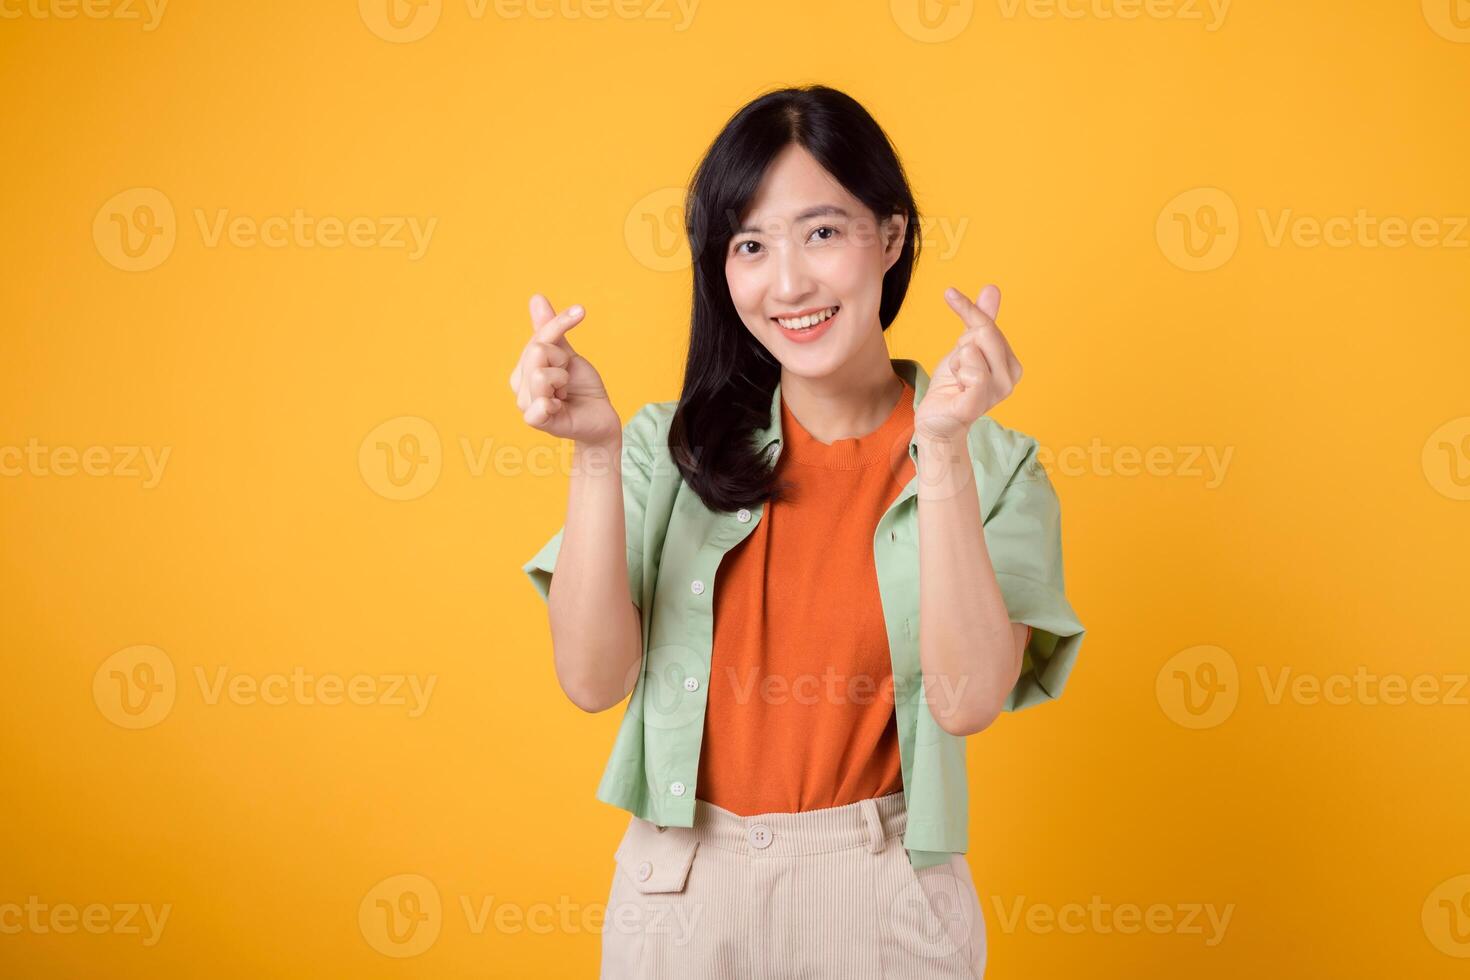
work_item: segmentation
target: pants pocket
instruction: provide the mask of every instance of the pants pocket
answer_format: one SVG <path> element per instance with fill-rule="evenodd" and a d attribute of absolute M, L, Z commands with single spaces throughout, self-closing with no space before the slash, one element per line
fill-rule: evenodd
<path fill-rule="evenodd" d="M 687 885 L 700 843 L 685 827 L 660 829 L 651 822 L 633 816 L 615 854 L 614 880 L 610 892 L 602 942 L 603 954 L 600 977 L 624 979 L 665 974 L 669 968 L 693 959 L 696 947 Z"/>
<path fill-rule="evenodd" d="M 978 980 L 984 973 L 986 954 L 985 922 L 965 856 L 954 854 L 947 863 L 915 870 L 905 849 L 896 846 L 888 857 L 886 919 L 893 936 L 884 948 L 885 978 L 901 980 L 911 977 L 937 977 Z"/>
<path fill-rule="evenodd" d="M 984 975 L 988 950 L 986 924 L 978 893 L 968 861 L 963 854 L 951 854 L 951 862 L 955 868 L 962 904 L 968 907 L 970 919 L 967 931 L 968 955 L 972 969 L 977 980 Z"/>

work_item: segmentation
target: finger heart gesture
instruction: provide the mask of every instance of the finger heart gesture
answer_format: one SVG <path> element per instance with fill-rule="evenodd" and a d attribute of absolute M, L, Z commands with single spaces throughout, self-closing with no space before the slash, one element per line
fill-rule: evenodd
<path fill-rule="evenodd" d="M 915 430 L 920 437 L 939 439 L 962 437 L 974 422 L 1010 394 L 1021 378 L 1022 366 L 996 323 L 1001 295 L 998 287 L 987 284 L 974 303 L 957 289 L 951 288 L 944 293 L 946 301 L 964 323 L 964 329 L 955 347 L 939 364 L 923 397 L 915 408 Z"/>

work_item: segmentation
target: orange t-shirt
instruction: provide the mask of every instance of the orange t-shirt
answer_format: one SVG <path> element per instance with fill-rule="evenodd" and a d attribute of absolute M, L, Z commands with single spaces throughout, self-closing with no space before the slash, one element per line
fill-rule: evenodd
<path fill-rule="evenodd" d="M 768 504 L 758 526 L 723 558 L 716 577 L 711 671 L 696 797 L 741 815 L 832 807 L 897 792 L 903 788 L 894 706 L 891 659 L 873 552 L 876 524 L 915 472 L 907 447 L 913 432 L 913 388 L 908 382 L 888 419 L 869 435 L 823 443 L 804 430 L 781 400 L 783 446 L 777 476 L 797 484 L 788 500 Z"/>

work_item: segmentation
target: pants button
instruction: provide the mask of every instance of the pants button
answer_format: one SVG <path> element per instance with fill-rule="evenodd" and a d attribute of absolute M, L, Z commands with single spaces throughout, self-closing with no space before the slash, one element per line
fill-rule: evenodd
<path fill-rule="evenodd" d="M 768 826 L 762 823 L 758 823 L 751 826 L 748 831 L 748 838 L 751 845 L 759 849 L 764 849 L 771 844 L 773 837 L 772 832 Z"/>

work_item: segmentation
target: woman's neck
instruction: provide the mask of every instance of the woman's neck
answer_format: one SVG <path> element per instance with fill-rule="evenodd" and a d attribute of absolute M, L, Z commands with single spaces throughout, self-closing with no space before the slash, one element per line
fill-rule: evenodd
<path fill-rule="evenodd" d="M 783 369 L 781 375 L 782 400 L 804 429 L 819 441 L 829 444 L 836 440 L 862 437 L 876 430 L 890 417 L 904 390 L 904 381 L 894 370 L 884 344 L 876 346 L 881 358 L 865 357 L 826 377 L 813 379 L 792 375 Z"/>

